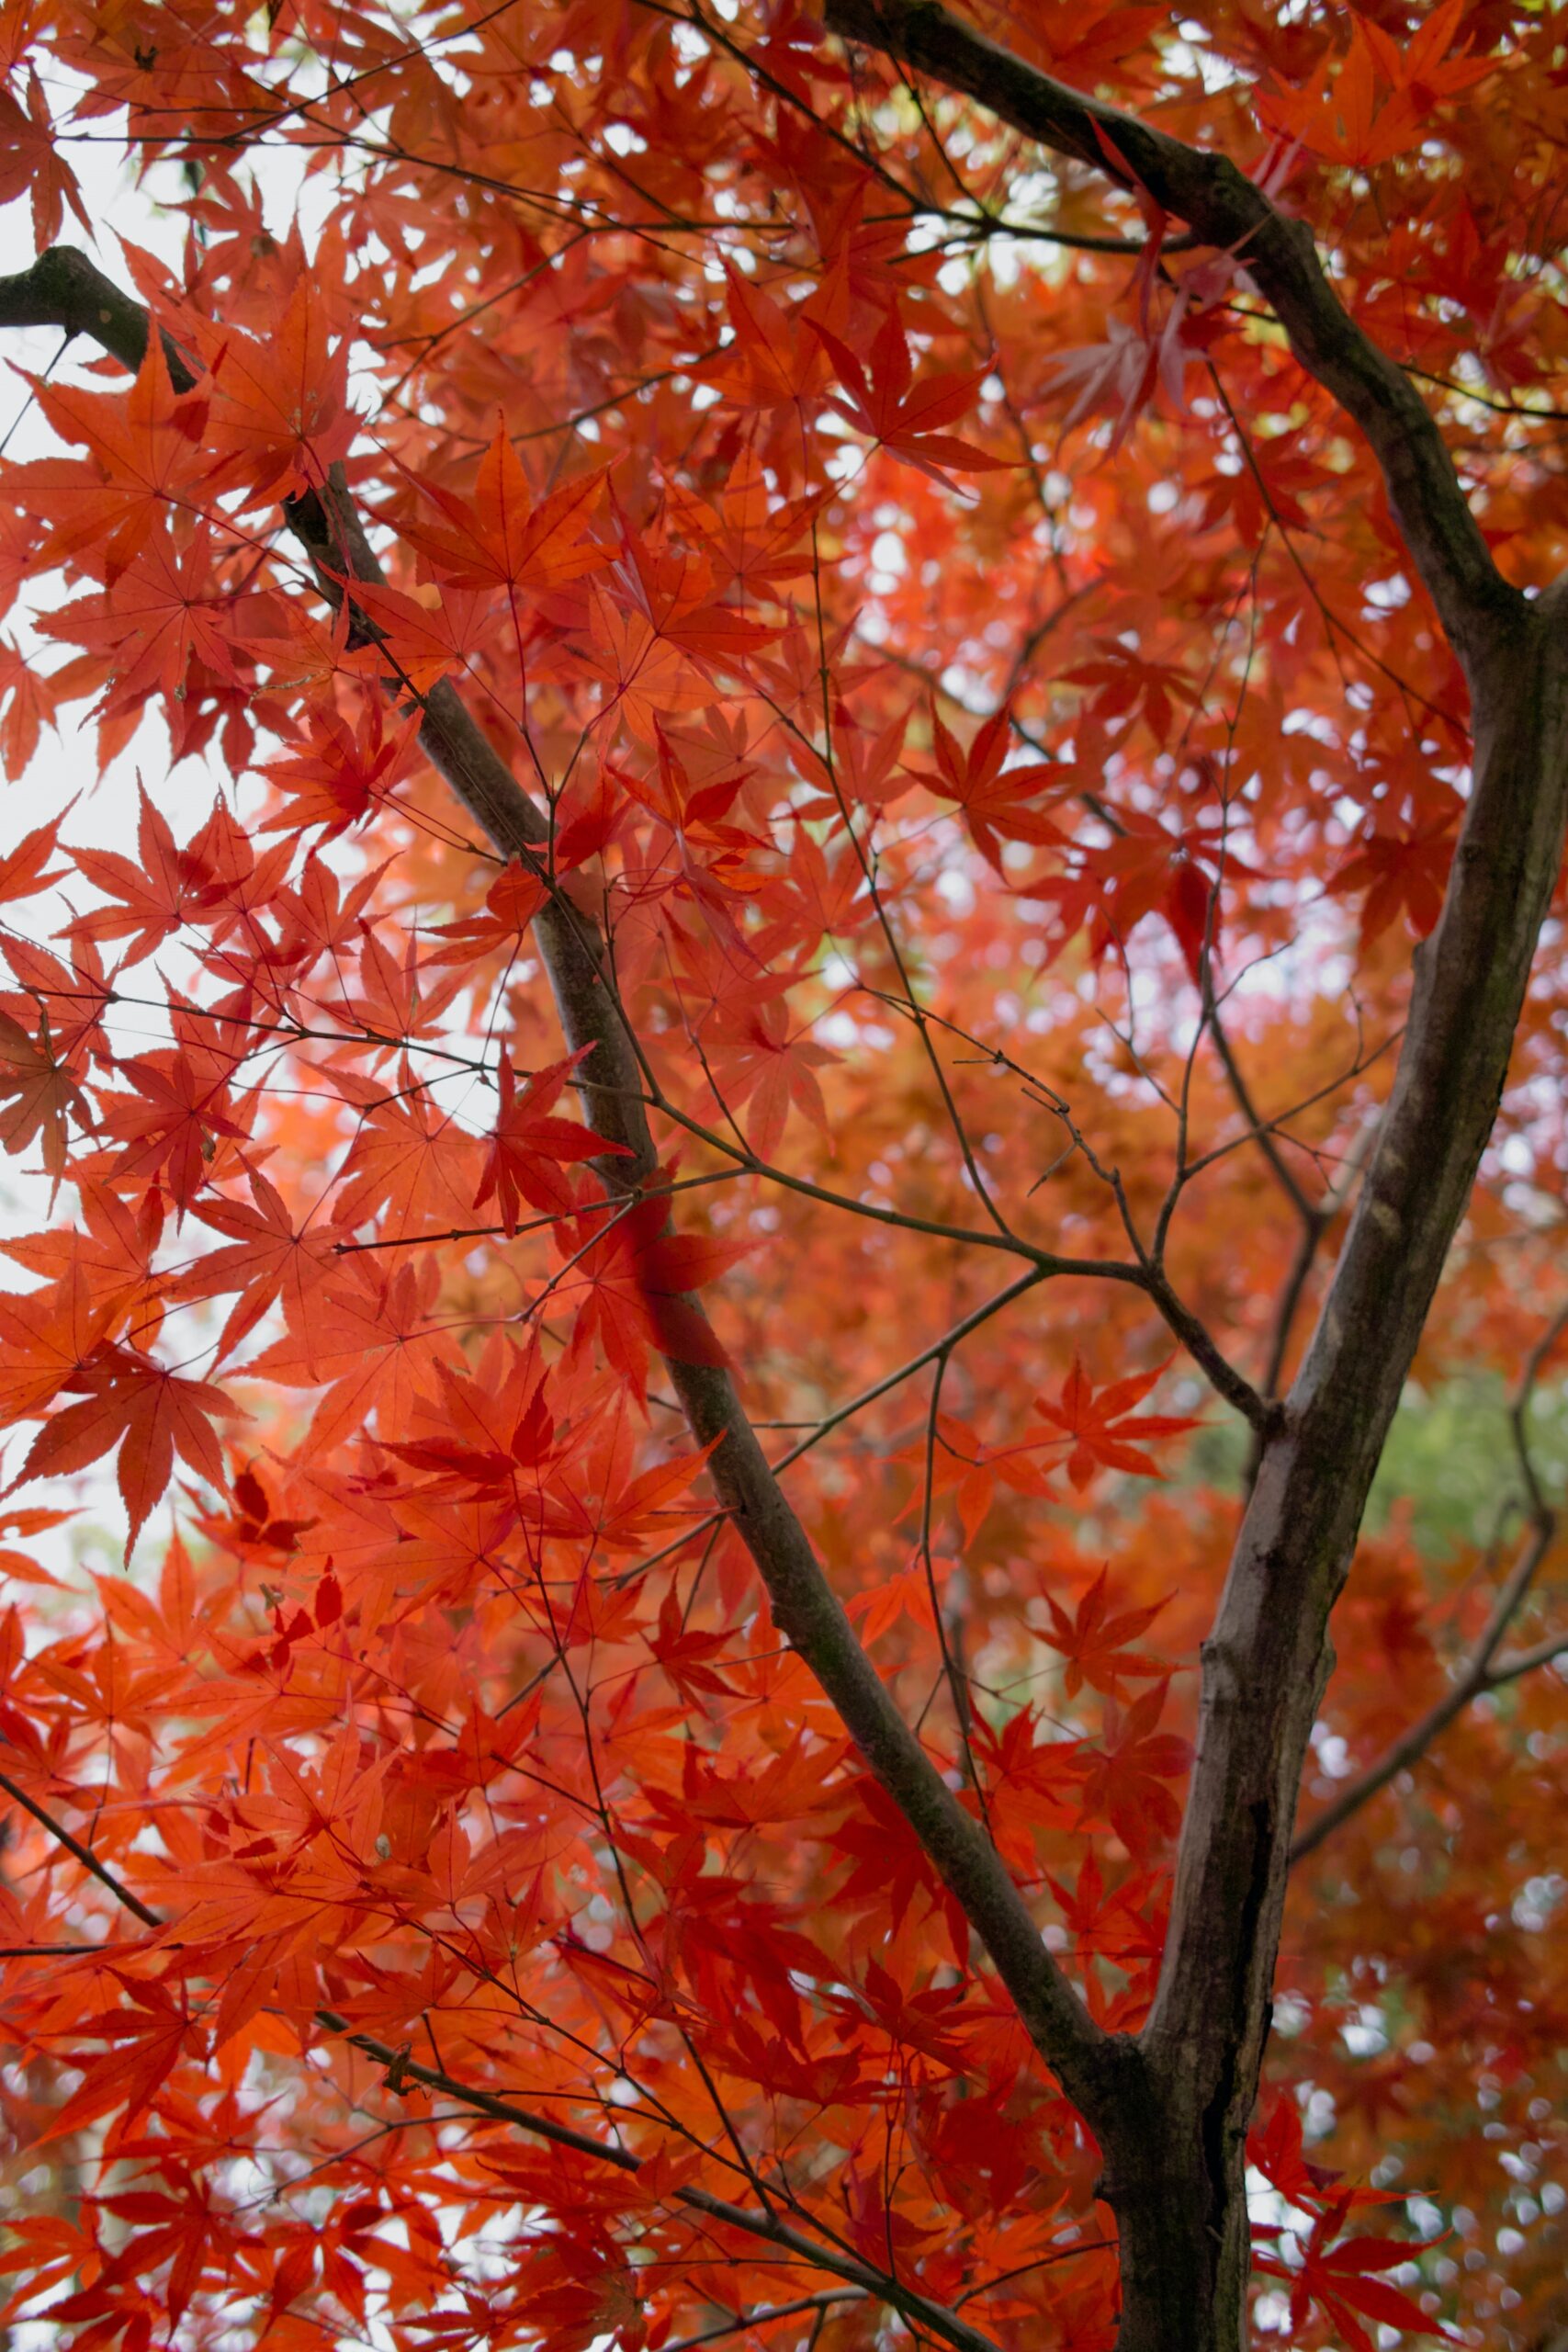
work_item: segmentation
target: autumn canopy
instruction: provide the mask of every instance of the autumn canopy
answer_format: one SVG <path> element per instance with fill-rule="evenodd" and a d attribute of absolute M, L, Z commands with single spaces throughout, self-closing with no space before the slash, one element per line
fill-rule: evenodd
<path fill-rule="evenodd" d="M 1198 0 L 1178 10 L 1080 0 L 6 0 L 0 40 L 3 414 L 26 427 L 0 463 L 0 1133 L 7 1160 L 0 1320 L 0 2323 L 28 2352 L 1237 2352 L 1248 2341 L 1371 2351 L 1404 2334 L 1517 2352 L 1568 2344 L 1565 1583 L 1555 1514 L 1568 1463 L 1568 954 L 1559 879 L 1568 776 L 1562 19 L 1538 0 Z M 140 195 L 102 207 L 106 148 Z"/>

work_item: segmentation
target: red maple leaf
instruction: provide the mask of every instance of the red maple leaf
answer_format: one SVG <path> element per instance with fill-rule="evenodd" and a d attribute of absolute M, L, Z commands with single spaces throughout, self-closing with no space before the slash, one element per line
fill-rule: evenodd
<path fill-rule="evenodd" d="M 1074 1697 L 1086 1680 L 1097 1690 L 1118 1700 L 1122 1694 L 1121 1686 L 1126 1679 L 1155 1677 L 1170 1672 L 1167 1662 L 1131 1652 L 1125 1645 L 1140 1637 L 1168 1603 L 1166 1600 L 1111 1615 L 1107 1613 L 1108 1570 L 1101 1569 L 1070 1619 L 1049 1592 L 1043 1596 L 1052 1619 L 1052 1631 L 1042 1634 L 1048 1645 L 1061 1652 L 1068 1661 L 1064 1683 L 1068 1697 Z"/>
<path fill-rule="evenodd" d="M 532 1073 L 523 1073 L 522 1088 L 510 1057 L 502 1054 L 500 1065 L 498 1114 L 474 1206 L 477 1210 L 494 1195 L 506 1234 L 515 1234 L 522 1203 L 551 1216 L 568 1217 L 577 1204 L 574 1189 L 562 1173 L 562 1165 L 629 1156 L 626 1147 L 606 1139 L 576 1121 L 557 1114 L 553 1107 L 583 1058 L 582 1051 Z"/>
<path fill-rule="evenodd" d="M 321 823 L 328 841 L 364 820 L 414 763 L 420 718 L 417 711 L 400 723 L 389 723 L 381 702 L 372 691 L 365 698 L 355 723 L 331 707 L 312 707 L 306 713 L 308 731 L 292 755 L 265 763 L 259 773 L 288 797 L 282 812 L 261 830 L 294 833 Z"/>
<path fill-rule="evenodd" d="M 220 1488 L 227 1485 L 222 1453 L 212 1427 L 213 1419 L 250 1418 L 221 1388 L 186 1378 L 130 1349 L 104 1341 L 64 1385 L 85 1394 L 56 1413 L 35 1436 L 16 1483 L 80 1471 L 118 1448 L 118 1479 L 130 1521 L 125 1554 L 128 1565 L 142 1525 L 169 1484 L 176 1454 L 210 1484 Z"/>
<path fill-rule="evenodd" d="M 64 441 L 86 446 L 87 459 L 44 458 L 28 469 L 19 485 L 27 503 L 49 517 L 50 527 L 37 551 L 39 561 L 83 560 L 110 587 L 165 519 L 170 503 L 191 504 L 193 487 L 210 467 L 205 446 L 209 404 L 203 391 L 175 392 L 162 337 L 154 333 L 130 389 L 107 393 L 39 382 L 34 393 L 57 435 Z"/>
<path fill-rule="evenodd" d="M 1376 2352 L 1376 2339 L 1364 2321 L 1414 2334 L 1458 2340 L 1444 2324 L 1428 2316 L 1411 2297 L 1377 2275 L 1410 2261 L 1421 2247 L 1409 2242 L 1368 2235 L 1341 2239 L 1338 2233 L 1358 2199 L 1355 2191 L 1343 2191 L 1332 2198 L 1315 2219 L 1308 2239 L 1297 2242 L 1299 2267 L 1255 2248 L 1252 2264 L 1258 2272 L 1290 2283 L 1290 2320 L 1293 2331 L 1302 2329 L 1314 2302 L 1354 2352 Z"/>
<path fill-rule="evenodd" d="M 907 771 L 940 797 L 956 801 L 977 847 L 998 873 L 1002 873 L 1001 842 L 1007 839 L 1039 845 L 1065 842 L 1066 837 L 1051 820 L 1021 804 L 1046 792 L 1059 798 L 1065 789 L 1062 776 L 1051 763 L 1036 763 L 1008 768 L 1003 766 L 1011 733 L 1011 707 L 1006 705 L 981 724 L 965 752 L 944 724 L 934 706 L 930 715 L 937 773 L 908 765 Z"/>
<path fill-rule="evenodd" d="M 1193 1758 L 1191 1746 L 1182 1736 L 1156 1730 L 1166 1702 L 1169 1681 L 1163 1680 L 1140 1696 L 1124 1713 L 1115 1702 L 1107 1700 L 1101 1744 L 1088 1751 L 1088 1767 L 1082 1795 L 1084 1817 L 1103 1816 L 1134 1856 L 1144 1858 L 1155 1845 L 1174 1838 L 1180 1826 L 1180 1809 L 1167 1782 L 1185 1773 Z"/>
<path fill-rule="evenodd" d="M 814 330 L 829 356 L 845 396 L 829 399 L 828 407 L 897 458 L 948 488 L 950 472 L 971 473 L 1002 469 L 1008 463 L 941 429 L 969 410 L 986 373 L 984 369 L 964 375 L 938 374 L 915 384 L 907 336 L 895 311 L 886 313 L 864 362 L 823 324 Z"/>
<path fill-rule="evenodd" d="M 816 400 L 828 380 L 828 368 L 816 327 L 816 312 L 807 306 L 789 313 L 763 288 L 750 285 L 732 265 L 724 263 L 733 337 L 724 350 L 693 368 L 693 375 L 720 390 L 728 402 L 739 408 L 787 408 Z"/>
<path fill-rule="evenodd" d="M 282 313 L 264 340 L 182 312 L 181 331 L 190 328 L 209 371 L 211 407 L 209 441 L 218 454 L 212 486 L 242 492 L 244 505 L 265 503 L 325 484 L 331 466 L 348 456 L 358 423 L 347 402 L 349 338 L 333 338 L 322 284 L 312 270 L 300 271 Z"/>
<path fill-rule="evenodd" d="M 107 716 L 137 708 L 155 690 L 173 700 L 178 696 L 193 658 L 200 660 L 218 680 L 241 684 L 229 634 L 229 601 L 216 584 L 213 569 L 215 543 L 210 532 L 203 527 L 182 548 L 164 533 L 150 536 L 110 591 L 91 594 L 38 619 L 44 633 L 82 645 L 101 660 L 107 687 L 100 708 Z"/>
<path fill-rule="evenodd" d="M 219 1137 L 244 1139 L 249 1126 L 232 1116 L 229 1092 L 231 1067 L 223 1057 L 197 1050 L 161 1053 L 117 1062 L 117 1072 L 130 1080 L 135 1094 L 100 1096 L 100 1114 L 105 1130 L 120 1147 L 115 1164 L 114 1182 L 131 1180 L 147 1186 L 162 1178 L 182 1216 L 204 1184 Z"/>
<path fill-rule="evenodd" d="M 1134 1414 L 1133 1409 L 1160 1380 L 1170 1360 L 1148 1374 L 1115 1381 L 1096 1391 L 1075 1353 L 1073 1367 L 1055 1403 L 1038 1394 L 1033 1404 L 1048 1429 L 1032 1432 L 1026 1442 L 1069 1445 L 1066 1466 L 1074 1487 L 1082 1492 L 1099 1470 L 1112 1469 L 1156 1479 L 1164 1476 L 1151 1457 L 1133 1442 L 1172 1436 L 1200 1425 L 1195 1418 Z"/>
<path fill-rule="evenodd" d="M 18 1154 L 36 1139 L 39 1141 L 43 1166 L 56 1190 L 65 1171 L 71 1118 L 88 1129 L 95 1124 L 92 1110 L 72 1067 L 54 1049 L 46 1008 L 40 1008 L 37 1038 L 0 1007 L 0 1145 L 9 1156 Z"/>
<path fill-rule="evenodd" d="M 1459 810 L 1455 807 L 1423 823 L 1408 821 L 1399 831 L 1374 819 L 1325 885 L 1326 895 L 1339 897 L 1363 893 L 1359 937 L 1364 947 L 1380 935 L 1402 912 L 1416 937 L 1427 938 L 1437 925 L 1453 855 Z"/>
<path fill-rule="evenodd" d="M 27 191 L 30 197 L 34 237 L 39 252 L 51 245 L 59 232 L 66 201 L 89 238 L 96 236 L 95 225 L 84 204 L 76 175 L 58 152 L 48 102 L 35 68 L 28 63 L 27 107 L 6 88 L 0 87 L 0 203 L 11 203 Z"/>
<path fill-rule="evenodd" d="M 747 1256 L 751 1244 L 668 1232 L 666 1201 L 653 1197 L 629 1208 L 611 1203 L 581 1212 L 576 1222 L 575 1266 L 561 1286 L 585 1292 L 574 1329 L 574 1346 L 598 1334 L 609 1363 L 640 1396 L 645 1393 L 649 1347 L 682 1362 L 707 1365 L 726 1364 L 728 1356 L 690 1295 Z"/>
<path fill-rule="evenodd" d="M 503 419 L 479 467 L 473 501 L 465 499 L 421 473 L 413 485 L 442 514 L 444 524 L 425 523 L 415 517 L 401 524 L 401 533 L 449 582 L 474 590 L 526 591 L 536 595 L 575 580 L 612 560 L 612 549 L 585 536 L 606 477 L 604 468 L 585 474 L 536 502 Z"/>

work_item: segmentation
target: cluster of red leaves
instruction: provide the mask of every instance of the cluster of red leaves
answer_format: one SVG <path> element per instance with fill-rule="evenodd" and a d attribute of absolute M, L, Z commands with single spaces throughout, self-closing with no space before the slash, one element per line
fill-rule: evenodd
<path fill-rule="evenodd" d="M 1122 196 L 1064 172 L 1049 200 L 1071 258 L 972 270 L 931 241 L 930 195 L 965 173 L 961 236 L 1014 209 L 1015 153 L 975 116 L 886 99 L 791 6 L 682 22 L 609 0 L 400 14 L 331 0 L 260 12 L 58 4 L 9 10 L 0 41 L 0 199 L 28 194 L 40 241 L 80 202 L 69 144 L 122 127 L 190 233 L 178 271 L 123 249 L 160 328 L 130 379 L 103 362 L 29 385 L 51 446 L 0 469 L 0 597 L 34 633 L 0 645 L 0 757 L 33 790 L 49 728 L 209 763 L 222 787 L 197 822 L 154 775 L 129 852 L 96 841 L 97 801 L 50 811 L 0 865 L 0 1144 L 65 1205 L 6 1245 L 0 1395 L 13 1485 L 98 1468 L 69 1575 L 60 1524 L 82 1489 L 5 1500 L 0 1736 L 6 1818 L 0 2164 L 29 2189 L 0 2245 L 1 2325 L 42 2313 L 85 2352 L 373 2334 L 408 2352 L 662 2346 L 790 2306 L 799 2341 L 864 2352 L 886 2317 L 812 2246 L 1011 2345 L 1107 2352 L 1117 2290 L 1096 2149 L 1027 2041 L 919 1842 L 775 1628 L 669 1391 L 727 1356 L 874 1664 L 1007 1860 L 1106 2030 L 1136 2030 L 1156 1984 L 1201 1634 L 1236 1518 L 1239 1469 L 1180 1368 L 1145 1284 L 1088 1274 L 1157 1228 L 1168 1283 L 1249 1374 L 1268 1363 L 1298 1214 L 1258 1134 L 1325 1226 L 1376 1115 L 1412 938 L 1431 929 L 1463 802 L 1466 712 L 1367 460 L 1253 306 L 1245 254 L 1188 252 L 1107 148 Z M 1537 265 L 1564 135 L 1550 19 L 1478 6 L 1184 13 L 1062 0 L 978 16 L 1054 72 L 1203 134 L 1311 218 L 1356 312 L 1443 402 L 1499 560 L 1532 586 L 1562 568 L 1568 526 L 1541 391 L 1565 356 L 1562 309 Z M 1564 1785 L 1548 1679 L 1460 1731 L 1438 1792 L 1371 1810 L 1291 1913 L 1275 2067 L 1327 2095 L 1347 2177 L 1384 2160 L 1488 2223 L 1561 2154 L 1552 2075 L 1568 1985 L 1540 1931 Z M 1303 2346 L 1456 2320 L 1546 2329 L 1562 2268 L 1549 2224 L 1451 2277 L 1417 2240 L 1346 2233 L 1361 2203 L 1307 2158 L 1292 2087 L 1253 2152 L 1299 2222 L 1258 2253 Z M 1568 969 L 1551 948 L 1527 1018 L 1497 1163 L 1436 1321 L 1431 1363 L 1517 1363 L 1554 1250 Z M 1397 1529 L 1357 1563 L 1323 1752 L 1369 1761 L 1442 1690 L 1442 1642 L 1478 1611 L 1483 1558 L 1424 1559 Z M 634 1037 L 660 1160 L 637 1167 L 591 1054 L 562 1051 L 540 943 L 593 927 Z M 494 857 L 427 762 L 421 727 L 455 695 L 541 807 L 536 854 Z M 313 578 L 286 526 L 343 481 L 386 564 L 349 615 L 347 537 Z M 247 173 L 279 143 L 332 210 L 321 237 L 278 236 Z M 1016 1239 L 1038 1254 L 993 1312 L 996 1258 Z M 126 1573 L 96 1527 L 113 1457 Z M 1193 1026 L 1218 1005 L 1232 1069 Z"/>

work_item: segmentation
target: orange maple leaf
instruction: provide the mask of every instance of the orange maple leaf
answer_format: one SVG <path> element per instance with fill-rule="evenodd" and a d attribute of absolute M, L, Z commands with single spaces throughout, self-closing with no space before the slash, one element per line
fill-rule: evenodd
<path fill-rule="evenodd" d="M 209 374 L 211 405 L 209 443 L 219 454 L 211 477 L 214 489 L 240 492 L 245 507 L 325 487 L 330 468 L 348 455 L 358 423 L 347 401 L 348 339 L 332 342 L 322 290 L 308 268 L 298 277 L 281 318 L 265 340 L 234 330 L 193 322 Z"/>
<path fill-rule="evenodd" d="M 607 469 L 587 472 L 536 503 L 516 450 L 502 419 L 479 465 L 473 501 L 460 497 L 423 474 L 413 478 L 417 490 L 445 516 L 445 526 L 409 519 L 400 524 L 400 535 L 425 556 L 446 582 L 464 587 L 539 594 L 608 564 L 613 550 L 586 536 L 592 508 L 603 492 Z"/>
<path fill-rule="evenodd" d="M 17 485 L 28 505 L 48 516 L 51 526 L 36 554 L 43 563 L 75 559 L 112 586 L 175 503 L 190 506 L 193 487 L 210 467 L 204 446 L 209 404 L 204 391 L 175 392 L 161 334 L 150 334 L 143 360 L 129 390 L 106 393 L 39 382 L 34 395 L 61 439 L 87 447 L 87 460 L 44 458 L 24 471 Z"/>
<path fill-rule="evenodd" d="M 1308 82 L 1300 88 L 1256 95 L 1254 107 L 1266 127 L 1329 162 L 1367 170 L 1407 152 L 1430 135 L 1437 107 L 1493 73 L 1495 60 L 1472 57 L 1470 41 L 1454 56 L 1449 54 L 1470 0 L 1446 0 L 1405 39 L 1398 42 L 1361 15 L 1354 17 L 1349 49 L 1338 59 L 1325 49 Z M 1388 96 L 1378 104 L 1378 79 L 1387 85 Z"/>

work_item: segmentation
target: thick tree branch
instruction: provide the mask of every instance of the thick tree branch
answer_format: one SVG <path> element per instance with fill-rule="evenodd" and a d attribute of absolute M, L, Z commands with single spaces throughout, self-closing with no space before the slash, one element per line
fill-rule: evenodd
<path fill-rule="evenodd" d="M 1439 432 L 1406 374 L 1355 325 L 1328 284 L 1306 225 L 1285 218 L 1225 155 L 1194 147 L 1061 83 L 993 42 L 936 0 L 826 0 L 828 28 L 961 91 L 1047 148 L 1100 172 L 1125 187 L 1140 183 L 1164 209 L 1187 222 L 1201 243 L 1235 253 L 1284 328 L 1297 360 L 1330 390 L 1362 431 L 1379 460 L 1402 532 L 1452 641 L 1462 655 L 1480 649 L 1520 602 L 1499 576 L 1455 476 Z"/>
<path fill-rule="evenodd" d="M 888 1792 L 988 1952 L 1035 2047 L 1086 2113 L 1101 2109 L 1113 2065 L 1110 2042 L 1047 1950 L 1020 1890 L 982 1828 L 961 1804 L 893 1700 L 854 1632 L 768 1461 L 725 1368 L 670 1361 L 669 1374 L 697 1444 L 716 1443 L 708 1472 L 763 1580 L 775 1623 L 810 1668 L 874 1773 Z M 614 1194 L 635 1193 L 655 1178 L 658 1161 L 644 1107 L 644 1073 L 611 979 L 603 941 L 591 920 L 556 893 L 539 912 L 534 928 L 570 1049 L 587 1048 L 588 1113 L 596 1129 L 630 1156 L 600 1163 L 601 1179 Z M 502 854 L 539 867 L 549 822 L 484 735 L 449 680 L 441 680 L 422 701 L 421 747 Z M 0 324 L 55 323 L 92 336 L 130 368 L 141 364 L 148 316 L 100 275 L 85 256 L 62 248 L 0 285 Z M 381 569 L 341 480 L 325 492 L 291 501 L 287 510 L 292 531 L 323 581 L 381 581 Z M 189 381 L 189 371 L 173 350 L 171 369 Z"/>
<path fill-rule="evenodd" d="M 1243 2153 L 1266 2039 L 1300 1773 L 1329 1669 L 1328 1616 L 1348 1572 L 1369 1487 L 1495 1114 L 1541 922 L 1559 870 L 1568 796 L 1568 663 L 1560 591 L 1531 605 L 1497 574 L 1435 423 L 1404 372 L 1351 322 L 1326 280 L 1307 227 L 1284 219 L 1225 156 L 1198 150 L 1083 96 L 996 46 L 933 0 L 828 0 L 828 25 L 969 95 L 1042 143 L 1146 193 L 1214 247 L 1234 252 L 1283 326 L 1296 358 L 1335 395 L 1372 447 L 1406 544 L 1467 674 L 1473 708 L 1472 787 L 1438 926 L 1417 952 L 1409 1023 L 1378 1141 L 1314 1338 L 1277 1427 L 1267 1438 L 1204 1660 L 1200 1738 L 1179 1854 L 1171 1919 L 1156 1998 L 1112 2125 L 1104 2190 L 1121 2223 L 1122 2352 L 1157 2352 L 1194 2337 L 1194 2313 L 1205 2313 L 1202 2345 L 1231 2346 L 1244 2334 L 1248 2240 Z"/>

